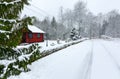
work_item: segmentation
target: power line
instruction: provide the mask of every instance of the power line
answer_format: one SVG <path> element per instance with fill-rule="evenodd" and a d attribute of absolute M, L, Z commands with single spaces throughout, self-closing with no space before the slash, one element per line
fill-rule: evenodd
<path fill-rule="evenodd" d="M 52 15 L 48 14 L 47 12 L 32 4 L 31 4 L 33 8 L 34 7 L 35 9 L 29 8 L 29 7 L 25 6 L 27 9 L 32 10 L 33 12 L 36 12 L 39 13 L 41 16 L 47 17 L 48 15 L 49 17 L 53 17 Z M 36 11 L 36 10 L 38 10 Z M 36 9 L 36 10 L 35 10 Z"/>
<path fill-rule="evenodd" d="M 50 16 L 53 16 L 40 8 L 32 4 L 31 5 L 35 8 L 36 8 L 46 14 Z"/>
<path fill-rule="evenodd" d="M 33 9 L 29 8 L 26 6 L 25 5 L 26 8 L 34 12 L 35 13 L 36 13 L 42 16 L 47 17 L 44 15 L 40 12 Z"/>
<path fill-rule="evenodd" d="M 86 6 L 88 3 L 88 1 L 86 0 Z"/>

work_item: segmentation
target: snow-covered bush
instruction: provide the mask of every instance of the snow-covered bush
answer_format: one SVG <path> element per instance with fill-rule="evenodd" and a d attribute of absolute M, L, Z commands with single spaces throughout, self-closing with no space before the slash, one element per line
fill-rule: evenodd
<path fill-rule="evenodd" d="M 78 33 L 78 32 L 74 27 L 71 32 L 70 37 L 72 40 L 76 40 L 81 38 Z"/>
<path fill-rule="evenodd" d="M 101 35 L 101 38 L 104 39 L 111 39 L 113 38 L 105 35 Z"/>
<path fill-rule="evenodd" d="M 56 45 L 54 44 L 56 43 L 53 43 L 49 45 L 53 46 Z"/>
<path fill-rule="evenodd" d="M 1 62 L 0 65 L 0 79 L 7 79 L 9 76 L 14 75 L 18 75 L 22 72 L 26 72 L 30 70 L 27 66 L 29 64 L 30 64 L 40 58 L 41 58 L 41 53 L 40 53 L 38 44 L 34 44 L 32 45 L 28 46 L 30 47 L 18 49 L 12 49 L 8 51 L 10 52 L 5 52 L 6 55 L 0 57 Z M 4 54 L 3 52 L 2 54 Z"/>

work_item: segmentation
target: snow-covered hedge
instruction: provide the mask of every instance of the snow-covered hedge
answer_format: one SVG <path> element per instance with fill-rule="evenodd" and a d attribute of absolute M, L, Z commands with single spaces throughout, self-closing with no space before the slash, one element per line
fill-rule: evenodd
<path fill-rule="evenodd" d="M 79 43 L 85 40 L 88 40 L 86 39 L 82 39 L 80 40 L 72 41 L 63 45 L 63 46 L 58 47 L 48 50 L 46 50 L 41 53 L 42 57 L 44 57 L 58 51 L 68 47 L 75 44 Z"/>

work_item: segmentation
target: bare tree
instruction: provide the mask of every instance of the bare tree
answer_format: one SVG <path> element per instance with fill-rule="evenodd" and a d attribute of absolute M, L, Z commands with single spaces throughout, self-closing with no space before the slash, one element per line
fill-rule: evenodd
<path fill-rule="evenodd" d="M 84 27 L 83 25 L 84 19 L 86 15 L 87 9 L 86 8 L 86 4 L 84 2 L 80 1 L 79 1 L 75 4 L 74 9 L 74 19 L 78 27 L 79 31 L 79 36 L 81 34 L 82 30 Z"/>

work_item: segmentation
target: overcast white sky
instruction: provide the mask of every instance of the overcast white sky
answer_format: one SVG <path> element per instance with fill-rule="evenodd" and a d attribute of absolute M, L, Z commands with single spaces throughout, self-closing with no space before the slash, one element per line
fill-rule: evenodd
<path fill-rule="evenodd" d="M 30 2 L 32 6 L 31 7 L 27 7 L 24 11 L 23 14 L 25 14 L 33 16 L 38 16 L 36 17 L 41 18 L 49 15 L 50 16 L 57 16 L 59 11 L 59 9 L 62 5 L 64 9 L 68 8 L 73 9 L 74 5 L 77 1 L 80 1 L 78 0 L 31 0 Z M 87 1 L 87 8 L 92 12 L 95 14 L 97 14 L 101 12 L 104 13 L 106 13 L 114 9 L 116 9 L 120 10 L 120 0 L 81 0 L 85 2 Z M 45 11 L 43 11 L 39 10 L 41 9 Z M 39 8 L 36 8 L 37 7 Z"/>

